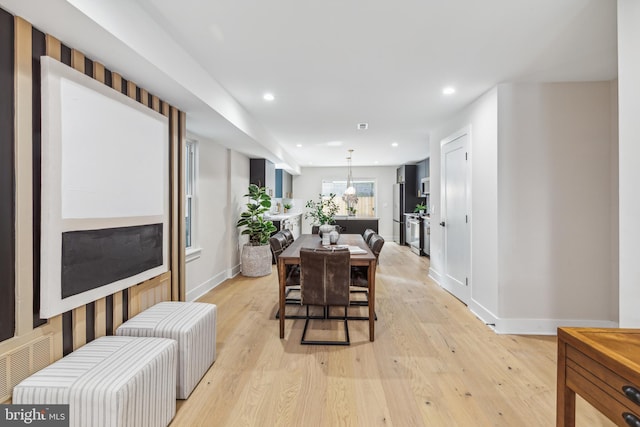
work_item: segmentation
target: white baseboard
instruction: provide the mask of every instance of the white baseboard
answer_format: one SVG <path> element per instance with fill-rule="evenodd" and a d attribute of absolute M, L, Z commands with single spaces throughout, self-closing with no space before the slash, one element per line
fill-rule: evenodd
<path fill-rule="evenodd" d="M 491 311 L 487 309 L 482 305 L 475 301 L 476 300 L 471 299 L 470 303 L 467 308 L 479 319 L 483 322 L 488 325 L 496 325 L 498 319 Z"/>
<path fill-rule="evenodd" d="M 188 301 L 194 301 L 201 297 L 208 292 L 223 282 L 228 279 L 227 271 L 223 271 L 207 280 L 193 289 L 187 292 L 186 299 Z"/>
<path fill-rule="evenodd" d="M 430 267 L 429 270 L 428 276 L 435 282 L 440 286 L 442 287 L 442 279 L 441 275 L 437 271 Z"/>
<path fill-rule="evenodd" d="M 235 266 L 227 270 L 227 278 L 230 278 L 228 279 L 235 277 L 240 274 L 241 270 L 241 265 L 240 263 Z"/>
<path fill-rule="evenodd" d="M 489 310 L 471 298 L 470 302 L 467 307 L 478 318 L 493 329 L 498 334 L 531 335 L 557 335 L 557 327 L 582 327 L 605 328 L 618 328 L 618 323 L 613 321 L 601 320 L 567 319 L 532 319 L 510 318 L 499 318 Z M 443 289 L 448 290 L 442 284 L 442 276 L 436 271 L 431 268 L 429 270 L 429 277 Z"/>
<path fill-rule="evenodd" d="M 618 328 L 617 322 L 602 320 L 588 320 L 566 319 L 497 319 L 495 325 L 495 332 L 499 334 L 539 335 L 557 335 L 557 327 L 583 327 L 606 328 Z"/>

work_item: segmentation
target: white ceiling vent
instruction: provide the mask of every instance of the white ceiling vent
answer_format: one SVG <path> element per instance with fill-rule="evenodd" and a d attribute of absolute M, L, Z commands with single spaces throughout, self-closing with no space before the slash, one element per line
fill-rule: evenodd
<path fill-rule="evenodd" d="M 368 128 L 368 123 L 358 123 L 357 125 L 357 129 L 360 130 L 367 130 Z"/>

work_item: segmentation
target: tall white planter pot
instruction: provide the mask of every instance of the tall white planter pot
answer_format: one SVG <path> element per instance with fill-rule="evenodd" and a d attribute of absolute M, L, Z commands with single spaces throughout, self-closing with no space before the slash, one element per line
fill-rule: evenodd
<path fill-rule="evenodd" d="M 271 250 L 269 245 L 253 246 L 249 244 L 245 244 L 243 247 L 241 262 L 241 271 L 243 276 L 252 277 L 258 277 L 271 274 L 272 260 Z"/>

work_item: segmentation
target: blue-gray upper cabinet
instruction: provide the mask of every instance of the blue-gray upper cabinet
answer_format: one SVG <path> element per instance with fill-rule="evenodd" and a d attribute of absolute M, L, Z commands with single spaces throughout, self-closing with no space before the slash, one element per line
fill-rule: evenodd
<path fill-rule="evenodd" d="M 292 175 L 284 170 L 280 169 L 275 169 L 275 197 L 278 198 L 289 198 L 289 199 L 293 197 L 292 192 Z"/>
<path fill-rule="evenodd" d="M 275 197 L 276 178 L 275 165 L 271 161 L 264 159 L 250 159 L 250 183 L 257 185 L 260 187 L 265 187 L 270 197 Z"/>

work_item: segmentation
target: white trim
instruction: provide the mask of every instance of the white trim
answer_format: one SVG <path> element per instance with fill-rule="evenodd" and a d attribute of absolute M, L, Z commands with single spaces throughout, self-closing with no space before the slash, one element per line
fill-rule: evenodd
<path fill-rule="evenodd" d="M 190 228 L 191 246 L 187 246 L 186 249 L 197 248 L 197 240 L 198 222 L 199 214 L 198 209 L 199 171 L 199 145 L 198 140 L 188 137 L 185 143 L 185 154 L 188 155 L 188 148 L 190 145 L 193 149 L 193 164 L 191 170 L 191 219 Z M 186 188 L 187 178 L 185 175 L 185 210 L 186 208 L 187 193 Z"/>
<path fill-rule="evenodd" d="M 227 270 L 227 278 L 233 278 L 240 274 L 241 270 L 241 264 L 239 263 Z"/>
<path fill-rule="evenodd" d="M 454 132 L 445 138 L 441 140 L 440 145 L 442 147 L 448 143 L 460 138 L 461 137 L 465 135 L 467 135 L 471 136 L 471 125 L 469 124 Z"/>
<path fill-rule="evenodd" d="M 467 218 L 466 239 L 466 275 L 467 283 L 462 295 L 457 295 L 453 288 L 449 288 L 446 280 L 441 276 L 441 283 L 446 285 L 444 286 L 440 285 L 466 304 L 469 304 L 472 299 L 472 216 L 471 208 L 472 206 L 472 171 L 471 166 L 472 128 L 471 123 L 454 132 L 440 141 L 441 152 L 440 163 L 440 219 L 442 220 L 445 209 L 445 191 L 443 191 L 445 168 L 444 166 L 445 158 L 441 153 L 446 145 L 466 136 L 466 140 L 463 146 L 465 153 L 465 159 L 466 203 Z M 441 246 L 444 247 L 444 232 L 441 235 Z M 443 269 L 446 255 L 443 251 Z"/>
<path fill-rule="evenodd" d="M 601 320 L 560 319 L 499 319 L 496 321 L 495 332 L 499 334 L 540 335 L 557 335 L 557 327 L 582 327 L 605 328 L 618 328 L 618 323 L 613 321 Z"/>
<path fill-rule="evenodd" d="M 227 276 L 226 271 L 222 271 L 204 282 L 188 292 L 186 296 L 186 301 L 191 302 L 196 300 L 204 295 L 208 292 L 227 280 Z"/>
<path fill-rule="evenodd" d="M 441 287 L 442 287 L 442 277 L 440 273 L 435 270 L 431 267 L 429 269 L 428 277 L 430 278 L 437 284 Z"/>
<path fill-rule="evenodd" d="M 185 252 L 185 263 L 188 263 L 197 259 L 200 258 L 202 249 L 200 248 L 196 248 L 190 247 L 192 248 L 187 248 Z"/>
<path fill-rule="evenodd" d="M 473 314 L 487 325 L 496 325 L 498 321 L 498 317 L 496 316 L 483 306 L 477 302 L 472 298 L 468 307 L 468 308 Z"/>

